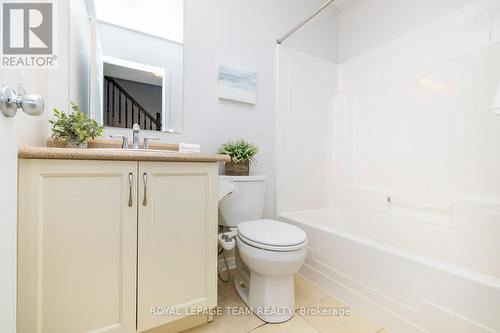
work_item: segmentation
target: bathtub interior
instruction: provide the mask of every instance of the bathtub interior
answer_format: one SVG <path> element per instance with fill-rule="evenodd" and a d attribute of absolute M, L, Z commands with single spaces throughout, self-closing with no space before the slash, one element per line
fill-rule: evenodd
<path fill-rule="evenodd" d="M 500 233 L 500 202 L 486 198 L 461 198 L 448 207 L 430 207 L 409 205 L 392 200 L 388 202 L 389 195 L 383 192 L 356 189 L 336 196 L 337 207 L 281 213 L 281 217 L 294 219 L 327 231 L 343 232 L 388 246 L 392 246 L 409 254 L 414 254 L 489 276 L 500 280 L 500 261 L 496 259 L 500 249 L 500 242 L 497 237 Z"/>
<path fill-rule="evenodd" d="M 497 313 L 500 306 L 500 284 L 498 280 L 425 257 L 421 256 L 334 228 L 329 224 L 324 222 L 328 216 L 326 210 L 314 210 L 280 215 L 279 219 L 302 228 L 309 237 L 307 260 L 299 273 L 333 294 L 374 321 L 394 332 L 402 332 L 406 333 L 423 332 L 483 333 L 500 331 L 500 318 Z"/>

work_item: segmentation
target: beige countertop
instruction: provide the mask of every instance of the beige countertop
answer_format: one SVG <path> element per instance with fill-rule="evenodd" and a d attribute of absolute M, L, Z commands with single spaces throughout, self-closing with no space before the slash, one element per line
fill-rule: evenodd
<path fill-rule="evenodd" d="M 88 140 L 88 148 L 121 148 L 122 144 L 122 139 L 102 138 L 98 138 L 93 140 Z M 165 150 L 169 150 L 178 151 L 179 149 L 179 145 L 170 143 L 154 142 L 155 141 L 148 143 L 151 149 Z M 61 148 L 65 148 L 67 144 L 63 141 L 58 141 L 48 138 L 46 142 L 48 147 Z M 132 147 L 132 143 L 129 139 L 129 146 Z"/>
<path fill-rule="evenodd" d="M 230 162 L 230 157 L 226 155 L 191 153 L 181 153 L 177 151 L 169 150 L 137 150 L 113 148 L 100 148 L 78 149 L 66 148 L 44 147 L 20 147 L 18 153 L 18 157 L 22 159 L 54 159 L 77 160 L 102 160 L 135 161 L 162 161 L 185 162 Z"/>

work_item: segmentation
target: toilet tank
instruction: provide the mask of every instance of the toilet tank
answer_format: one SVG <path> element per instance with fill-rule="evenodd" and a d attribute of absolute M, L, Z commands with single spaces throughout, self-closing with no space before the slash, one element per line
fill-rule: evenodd
<path fill-rule="evenodd" d="M 233 192 L 222 199 L 219 203 L 219 224 L 228 227 L 236 227 L 241 222 L 262 219 L 265 199 L 266 181 L 266 176 L 260 175 L 258 176 L 220 176 L 220 178 L 234 184 L 235 188 Z"/>

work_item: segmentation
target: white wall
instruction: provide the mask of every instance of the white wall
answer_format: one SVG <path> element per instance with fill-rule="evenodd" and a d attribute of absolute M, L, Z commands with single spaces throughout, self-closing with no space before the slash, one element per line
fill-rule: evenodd
<path fill-rule="evenodd" d="M 340 8 L 341 13 L 338 24 L 338 61 L 342 63 L 403 35 L 407 33 L 468 4 L 474 2 L 474 0 L 389 0 L 339 0 L 334 3 Z"/>
<path fill-rule="evenodd" d="M 173 0 L 151 1 L 132 2 L 127 0 L 92 0 L 95 4 L 95 8 L 98 20 L 135 30 L 140 31 L 171 40 L 183 44 L 183 4 L 184 0 Z"/>
<path fill-rule="evenodd" d="M 335 3 L 329 6 L 296 32 L 288 39 L 281 45 L 298 50 L 333 63 L 338 61 L 339 16 L 339 11 Z M 297 15 L 297 20 L 289 28 L 298 23 L 322 5 L 325 2 L 311 1 L 307 8 Z M 280 8 L 280 15 L 290 15 L 288 6 Z M 280 35 L 287 31 L 289 29 L 285 29 Z"/>

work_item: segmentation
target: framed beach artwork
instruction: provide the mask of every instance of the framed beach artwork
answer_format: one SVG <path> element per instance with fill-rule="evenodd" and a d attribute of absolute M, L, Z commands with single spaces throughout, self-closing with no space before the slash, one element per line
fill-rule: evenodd
<path fill-rule="evenodd" d="M 250 104 L 256 104 L 256 95 L 257 73 L 256 67 L 251 64 L 232 62 L 223 62 L 219 65 L 218 78 L 218 95 L 220 99 L 230 100 Z"/>

